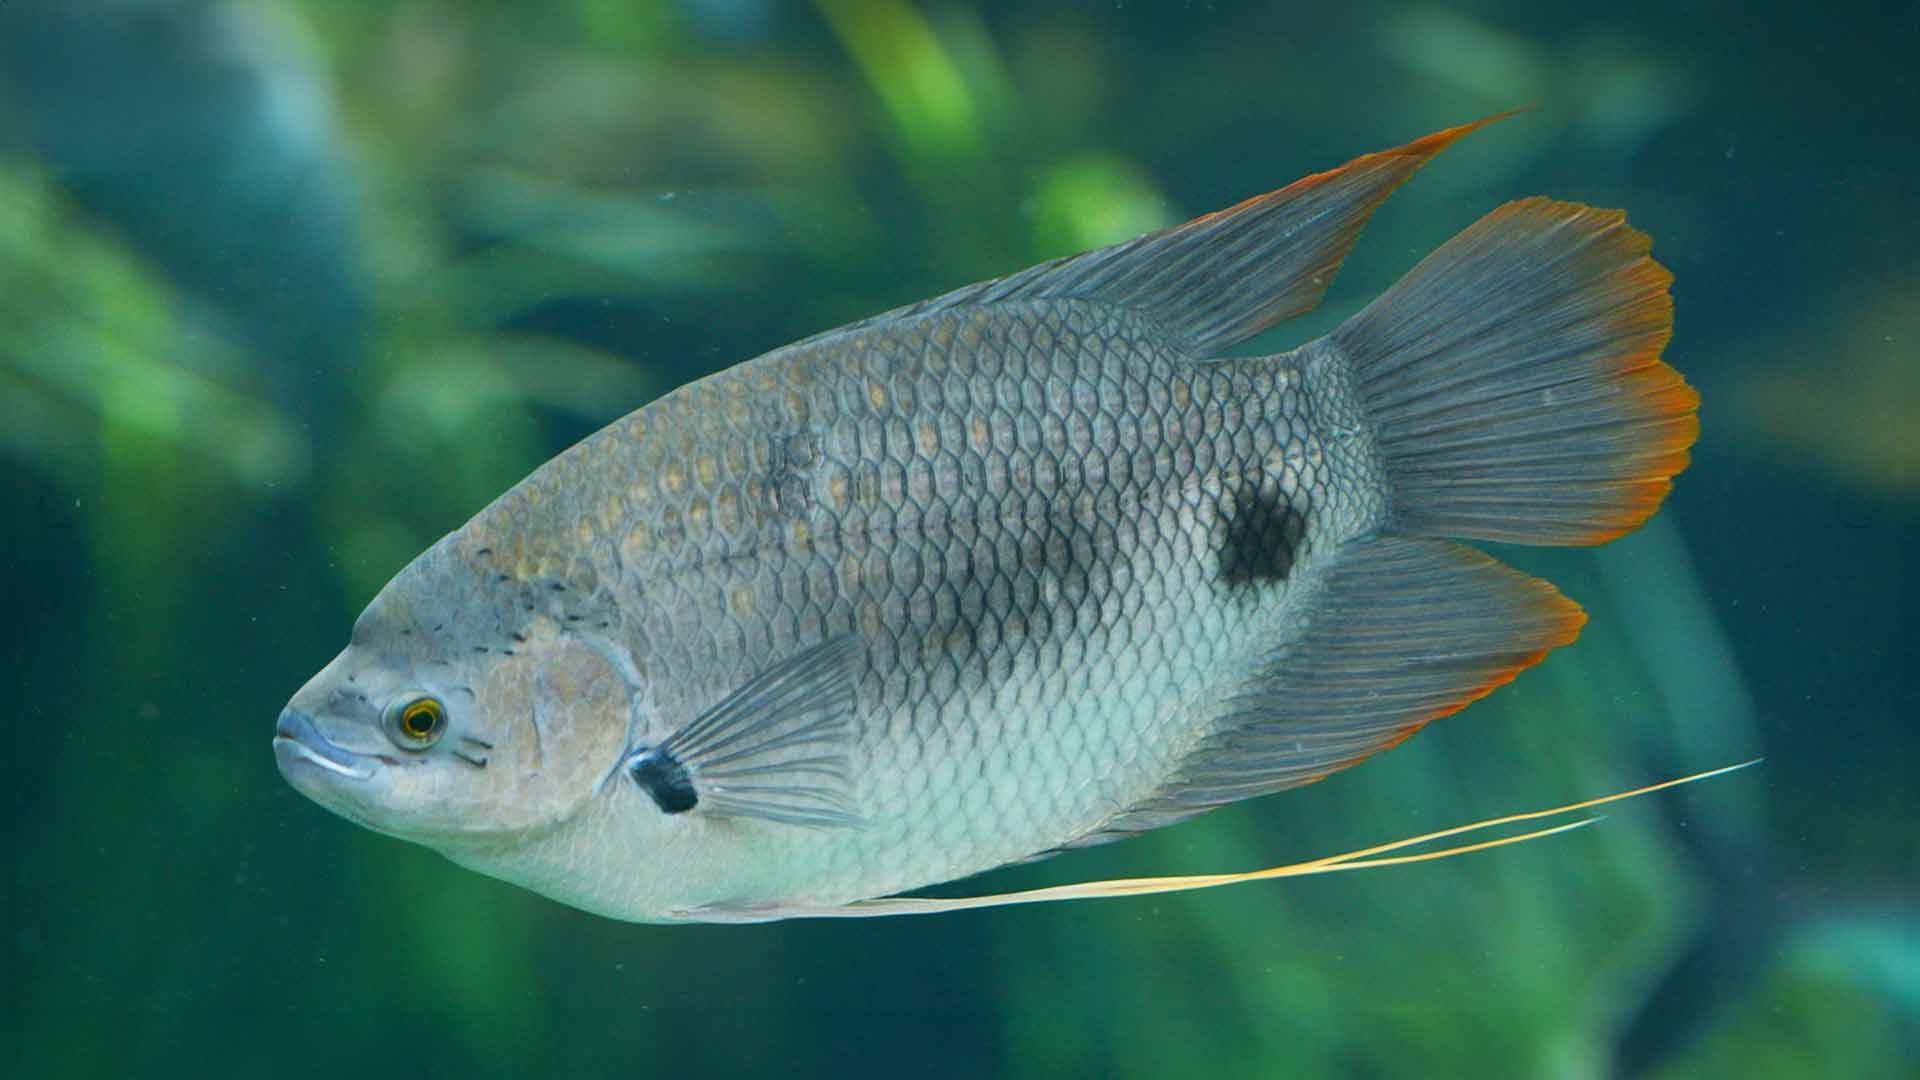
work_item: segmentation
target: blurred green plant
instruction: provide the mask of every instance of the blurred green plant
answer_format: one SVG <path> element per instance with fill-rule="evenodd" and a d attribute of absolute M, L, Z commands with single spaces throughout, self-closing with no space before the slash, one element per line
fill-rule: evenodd
<path fill-rule="evenodd" d="M 818 0 L 817 8 L 846 48 L 886 111 L 899 144 L 898 154 L 910 168 L 967 165 L 981 157 L 983 148 L 979 106 L 972 86 L 962 73 L 948 44 L 918 10 L 901 0 Z"/>
<path fill-rule="evenodd" d="M 1920 920 L 1912 910 L 1826 919 L 1806 925 L 1766 968 L 1756 984 L 1740 988 L 1728 1004 L 1727 1014 L 1701 1042 L 1654 1074 L 1659 1077 L 1718 1076 L 1893 1076 L 1914 1060 L 1911 1033 L 1920 1027 Z"/>
<path fill-rule="evenodd" d="M 246 352 L 225 335 L 217 314 L 192 304 L 152 268 L 69 204 L 43 174 L 28 164 L 0 166 L 0 411 L 0 446 L 27 467 L 48 470 L 71 482 L 92 474 L 104 447 L 130 435 L 184 450 L 203 466 L 244 487 L 263 489 L 299 482 L 309 468 L 311 449 L 297 428 L 249 384 Z"/>

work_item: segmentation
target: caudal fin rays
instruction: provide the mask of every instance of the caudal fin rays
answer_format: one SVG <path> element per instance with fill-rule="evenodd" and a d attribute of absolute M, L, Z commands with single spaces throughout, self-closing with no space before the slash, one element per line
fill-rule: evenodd
<path fill-rule="evenodd" d="M 1637 527 L 1659 508 L 1698 433 L 1698 394 L 1660 357 L 1672 333 L 1671 273 L 1651 259 L 1649 237 L 1627 225 L 1623 213 L 1536 197 L 1502 205 L 1449 241 L 1331 335 L 1302 349 L 1309 356 L 1331 355 L 1351 372 L 1388 474 L 1392 511 L 1388 527 L 1413 534 L 1549 545 L 1596 545 Z"/>

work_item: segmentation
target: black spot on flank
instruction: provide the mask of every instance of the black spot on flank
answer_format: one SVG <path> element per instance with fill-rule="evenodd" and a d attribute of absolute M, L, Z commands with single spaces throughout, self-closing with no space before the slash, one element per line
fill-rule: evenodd
<path fill-rule="evenodd" d="M 476 645 L 472 647 L 474 652 L 481 653 L 488 653 L 489 651 L 488 647 Z"/>
<path fill-rule="evenodd" d="M 643 751 L 628 767 L 629 774 L 664 813 L 673 814 L 686 812 L 697 805 L 698 797 L 687 769 L 671 754 L 659 749 Z"/>
<path fill-rule="evenodd" d="M 566 586 L 560 582 L 549 583 L 549 590 L 557 592 L 562 592 L 566 590 Z"/>
<path fill-rule="evenodd" d="M 489 547 L 485 547 L 477 550 L 476 555 L 479 557 L 483 557 L 491 555 L 494 550 Z"/>
<path fill-rule="evenodd" d="M 517 632 L 511 632 L 510 637 L 517 643 L 525 643 L 527 639 L 524 634 Z"/>
<path fill-rule="evenodd" d="M 508 648 L 502 650 L 503 655 L 509 656 L 513 656 L 517 655 L 513 649 Z"/>
<path fill-rule="evenodd" d="M 505 573 L 498 573 L 495 579 L 497 583 L 503 583 L 510 580 L 510 575 Z"/>
<path fill-rule="evenodd" d="M 1282 583 L 1288 579 L 1308 528 L 1304 507 L 1296 508 L 1276 487 L 1249 484 L 1236 491 L 1230 500 L 1222 500 L 1219 536 L 1219 572 L 1221 581 L 1230 587 L 1245 588 Z"/>

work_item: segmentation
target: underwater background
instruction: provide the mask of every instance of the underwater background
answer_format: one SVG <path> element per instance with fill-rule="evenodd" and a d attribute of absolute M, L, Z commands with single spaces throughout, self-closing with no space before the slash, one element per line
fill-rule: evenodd
<path fill-rule="evenodd" d="M 1188 1075 L 1911 1076 L 1920 1071 L 1920 641 L 1914 590 L 1920 526 L 1920 4 L 1229 3 L 682 0 L 9 0 L 0 5 L 0 649 L 0 825 L 5 841 L 0 1073 L 10 1076 Z M 680 383 L 849 319 L 1183 219 L 1449 125 L 1532 104 L 1441 156 L 1380 210 L 1321 309 L 1252 343 L 1271 352 L 1325 331 L 1483 211 L 1535 192 L 1627 210 L 1676 277 L 1677 331 L 1666 357 L 1703 392 L 1703 435 L 1666 508 L 1643 530 L 1597 551 L 1498 553 L 1555 582 L 1593 615 L 1581 639 L 1491 698 L 1348 773 L 1138 839 L 986 875 L 967 891 L 1288 862 L 1765 755 L 1761 767 L 1614 808 L 1597 828 L 1448 862 L 1175 896 L 876 921 L 646 928 L 588 916 L 344 822 L 281 781 L 268 742 L 284 700 L 343 644 L 355 613 L 404 562 L 564 446 Z"/>

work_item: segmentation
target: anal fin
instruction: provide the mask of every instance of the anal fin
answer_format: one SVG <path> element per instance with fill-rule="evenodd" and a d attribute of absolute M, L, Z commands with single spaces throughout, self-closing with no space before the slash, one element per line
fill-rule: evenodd
<path fill-rule="evenodd" d="M 1466 707 L 1577 636 L 1585 614 L 1549 584 L 1506 567 L 1484 554 L 1446 541 L 1378 536 L 1351 542 L 1336 554 L 1325 580 L 1264 666 L 1158 792 L 1072 845 L 1085 846 L 1159 827 L 1219 805 L 1312 782 L 1399 743 L 1427 723 Z"/>

